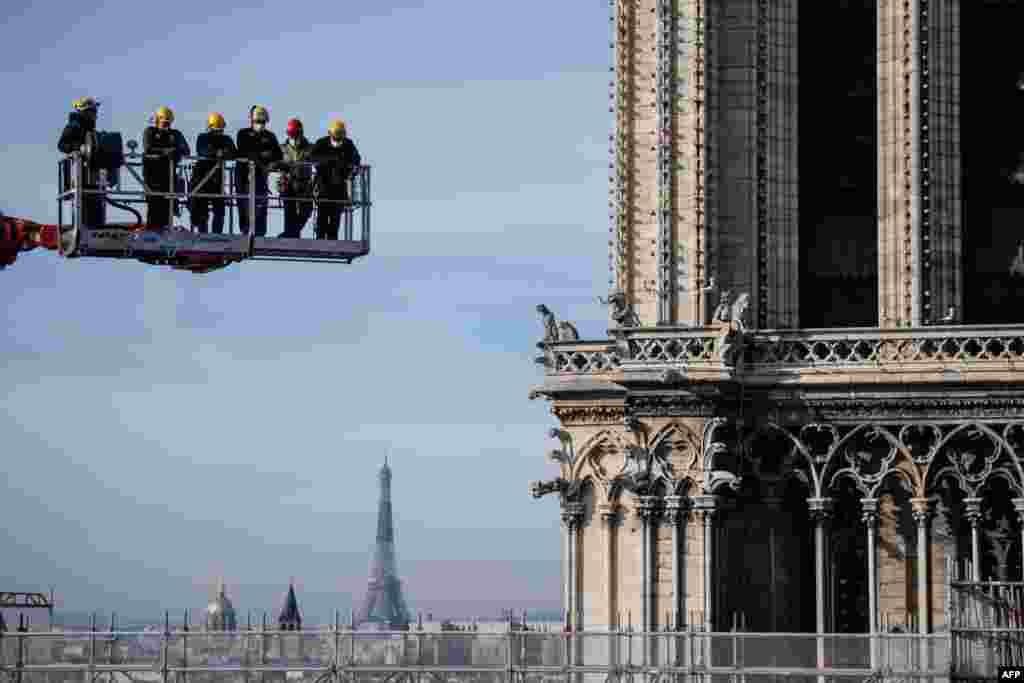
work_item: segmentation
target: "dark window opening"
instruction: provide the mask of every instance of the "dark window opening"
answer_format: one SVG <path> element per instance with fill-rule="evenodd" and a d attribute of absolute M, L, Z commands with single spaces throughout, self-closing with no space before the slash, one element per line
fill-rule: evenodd
<path fill-rule="evenodd" d="M 964 297 L 963 321 L 967 323 L 1024 323 L 1024 262 L 1018 272 L 1010 272 L 1024 245 L 1024 183 L 1011 181 L 1011 176 L 1024 162 L 1024 90 L 1020 81 L 1024 71 L 1024 60 L 1018 47 L 1021 27 L 1024 23 L 1024 4 L 1014 0 L 979 0 L 961 4 L 960 86 L 963 222 Z"/>
<path fill-rule="evenodd" d="M 874 326 L 878 324 L 877 205 L 877 154 L 876 3 L 872 0 L 817 0 L 799 4 L 799 160 L 800 322 L 802 327 Z"/>

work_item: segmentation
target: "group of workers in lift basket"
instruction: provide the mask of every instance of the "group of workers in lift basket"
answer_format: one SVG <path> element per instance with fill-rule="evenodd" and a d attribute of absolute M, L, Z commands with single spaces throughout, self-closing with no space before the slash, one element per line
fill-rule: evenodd
<path fill-rule="evenodd" d="M 235 141 L 225 133 L 226 121 L 221 113 L 209 114 L 206 131 L 198 135 L 196 142 L 197 157 L 192 173 L 192 194 L 221 195 L 224 182 L 222 161 L 233 160 L 254 162 L 255 216 L 250 216 L 250 203 L 243 198 L 237 202 L 240 232 L 247 235 L 252 221 L 256 237 L 266 236 L 270 172 L 281 172 L 278 189 L 284 205 L 285 229 L 279 238 L 299 238 L 313 211 L 314 194 L 320 201 L 316 229 L 317 239 L 338 240 L 343 203 L 348 201 L 348 180 L 362 160 L 341 119 L 330 123 L 327 135 L 312 143 L 304 136 L 302 121 L 294 117 L 287 122 L 287 140 L 281 145 L 274 133 L 267 129 L 269 117 L 266 107 L 255 105 L 249 110 L 249 126 L 238 131 Z M 180 192 L 177 164 L 192 153 L 183 134 L 173 127 L 174 113 L 164 105 L 155 112 L 152 125 L 143 134 L 143 179 L 153 193 Z M 93 97 L 76 100 L 57 147 L 66 155 L 85 149 L 89 157 L 83 167 L 83 188 L 98 188 L 98 169 L 111 166 L 102 150 L 120 147 L 120 135 L 110 144 L 97 143 L 96 122 L 99 104 Z M 226 202 L 223 197 L 192 197 L 189 208 L 193 230 L 208 233 L 211 211 L 213 233 L 223 233 Z M 162 228 L 171 225 L 174 198 L 147 195 L 147 228 Z M 83 202 L 83 224 L 95 226 L 103 225 L 103 198 L 88 195 Z M 237 195 L 248 195 L 250 188 L 249 164 L 236 166 L 234 188 Z M 311 164 L 317 166 L 314 180 Z"/>

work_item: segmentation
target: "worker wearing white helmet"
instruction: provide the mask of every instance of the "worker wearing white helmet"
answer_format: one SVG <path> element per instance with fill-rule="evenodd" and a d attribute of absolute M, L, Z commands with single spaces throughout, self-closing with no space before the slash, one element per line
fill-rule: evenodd
<path fill-rule="evenodd" d="M 259 237 L 265 236 L 267 229 L 267 196 L 269 192 L 269 173 L 274 170 L 283 159 L 278 138 L 267 128 L 270 118 L 267 109 L 259 104 L 250 108 L 249 116 L 250 126 L 239 130 L 236 138 L 237 156 L 240 162 L 235 169 L 236 190 L 239 195 L 247 195 L 250 190 L 249 180 L 251 165 L 255 165 L 256 216 L 251 218 L 255 222 L 254 234 Z M 250 207 L 248 199 L 243 198 L 238 201 L 240 231 L 244 234 L 248 234 L 251 217 L 249 213 Z M 251 163 L 240 163 L 246 161 Z"/>

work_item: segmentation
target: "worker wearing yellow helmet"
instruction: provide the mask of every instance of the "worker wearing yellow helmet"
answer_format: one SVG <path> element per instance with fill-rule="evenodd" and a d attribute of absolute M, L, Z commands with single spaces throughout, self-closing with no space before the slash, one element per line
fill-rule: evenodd
<path fill-rule="evenodd" d="M 317 222 L 317 239 L 338 240 L 341 212 L 347 207 L 349 199 L 348 182 L 353 172 L 361 163 L 361 157 L 353 141 L 348 137 L 345 123 L 340 120 L 333 120 L 328 127 L 328 135 L 319 139 L 315 144 L 311 156 L 317 167 L 317 180 L 319 192 L 319 210 Z"/>
<path fill-rule="evenodd" d="M 153 115 L 153 125 L 146 128 L 143 135 L 143 165 L 144 181 L 150 192 L 159 193 L 170 193 L 185 189 L 179 183 L 177 168 L 179 162 L 191 153 L 187 142 L 181 132 L 173 128 L 174 114 L 168 106 L 160 106 Z M 147 195 L 147 227 L 151 229 L 162 229 L 170 226 L 172 222 L 171 213 L 176 203 L 172 198 Z"/>
<path fill-rule="evenodd" d="M 237 158 L 246 162 L 236 164 L 235 177 L 237 194 L 243 195 L 250 194 L 249 174 L 254 173 L 255 184 L 251 191 L 255 194 L 256 216 L 250 217 L 250 200 L 244 198 L 239 200 L 239 228 L 244 235 L 249 233 L 250 218 L 254 223 L 254 234 L 259 237 L 265 236 L 267 229 L 267 196 L 269 192 L 269 173 L 274 170 L 282 160 L 282 152 L 277 137 L 266 128 L 270 119 L 268 110 L 260 105 L 254 105 L 249 112 L 250 127 L 240 129 L 236 137 Z"/>
<path fill-rule="evenodd" d="M 72 101 L 72 109 L 68 116 L 68 121 L 62 132 L 57 145 L 60 152 L 68 155 L 91 148 L 96 149 L 96 130 L 99 102 L 91 97 L 83 97 Z M 82 221 L 84 225 L 92 227 L 102 226 L 105 222 L 103 198 L 98 195 L 84 195 L 82 199 Z M 98 189 L 99 176 L 94 157 L 84 160 L 82 167 L 82 189 L 93 190 Z M 73 171 L 69 161 L 63 162 L 66 186 L 61 189 L 70 189 L 66 179 L 73 178 Z"/>
<path fill-rule="evenodd" d="M 223 198 L 201 196 L 211 194 L 222 195 L 224 191 L 224 162 L 237 156 L 233 139 L 225 133 L 226 122 L 222 113 L 214 112 L 207 117 L 207 131 L 199 134 L 196 141 L 196 153 L 200 158 L 193 167 L 191 192 L 195 195 L 200 195 L 193 198 L 190 208 L 191 223 L 194 231 L 207 234 L 210 209 L 212 205 L 213 220 L 212 231 L 216 234 L 223 233 L 226 202 Z"/>

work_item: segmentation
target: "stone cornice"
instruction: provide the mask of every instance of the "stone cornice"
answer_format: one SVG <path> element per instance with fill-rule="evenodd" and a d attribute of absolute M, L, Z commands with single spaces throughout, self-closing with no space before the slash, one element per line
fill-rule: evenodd
<path fill-rule="evenodd" d="M 847 421 L 893 419 L 961 419 L 965 418 L 988 419 L 1005 419 L 1012 416 L 1024 414 L 1024 390 L 1020 396 L 955 397 L 946 395 L 931 397 L 888 397 L 870 396 L 843 398 L 825 398 L 805 397 L 801 402 L 819 419 L 830 421 Z"/>
<path fill-rule="evenodd" d="M 621 425 L 626 416 L 626 408 L 622 405 L 603 405 L 598 403 L 587 405 L 554 405 L 550 412 L 564 425 Z"/>

